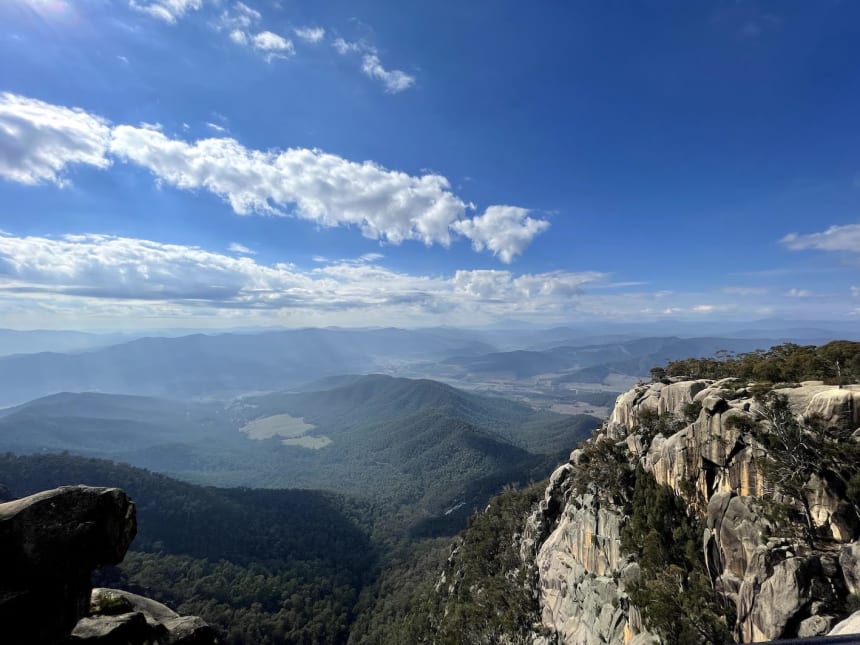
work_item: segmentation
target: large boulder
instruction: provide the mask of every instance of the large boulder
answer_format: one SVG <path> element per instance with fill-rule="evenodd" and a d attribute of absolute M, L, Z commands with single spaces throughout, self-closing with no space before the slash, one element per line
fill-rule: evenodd
<path fill-rule="evenodd" d="M 821 418 L 833 425 L 844 425 L 852 429 L 860 428 L 860 390 L 832 388 L 815 394 L 810 400 L 805 412 L 805 416 L 816 416 Z"/>
<path fill-rule="evenodd" d="M 212 645 L 217 641 L 214 629 L 197 616 L 181 616 L 163 604 L 142 596 L 125 591 L 102 588 L 97 588 L 92 591 L 89 616 L 82 619 L 76 626 L 69 642 L 91 645 Z"/>
<path fill-rule="evenodd" d="M 3 560 L 0 570 L 0 641 L 9 645 L 37 643 L 48 645 L 64 641 L 74 626 L 88 612 L 91 590 L 90 573 L 98 567 L 119 564 L 136 534 L 135 506 L 129 497 L 120 489 L 68 486 L 0 504 L 0 550 Z"/>

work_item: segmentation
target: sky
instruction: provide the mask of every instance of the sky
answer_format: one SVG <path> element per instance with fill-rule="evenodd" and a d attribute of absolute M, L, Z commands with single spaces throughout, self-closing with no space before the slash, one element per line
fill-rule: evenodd
<path fill-rule="evenodd" d="M 410 2 L 245 0 L 2 0 L 0 9 L 0 327 L 87 329 L 484 325 L 515 321 L 550 325 L 583 322 L 860 320 L 860 3 L 845 1 L 666 0 Z"/>

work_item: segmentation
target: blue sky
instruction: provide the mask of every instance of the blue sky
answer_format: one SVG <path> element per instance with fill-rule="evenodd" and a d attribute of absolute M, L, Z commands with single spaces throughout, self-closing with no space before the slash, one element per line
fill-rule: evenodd
<path fill-rule="evenodd" d="M 601 2 L 296 2 L 281 0 L 6 0 L 0 8 L 0 326 L 23 328 L 231 327 L 261 325 L 479 325 L 509 319 L 537 322 L 798 319 L 860 320 L 860 4 L 845 1 Z"/>

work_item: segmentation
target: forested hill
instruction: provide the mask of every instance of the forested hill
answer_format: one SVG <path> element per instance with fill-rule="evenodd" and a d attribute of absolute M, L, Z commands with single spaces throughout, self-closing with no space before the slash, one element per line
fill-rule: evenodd
<path fill-rule="evenodd" d="M 7 454 L 0 456 L 0 485 L 17 497 L 66 484 L 120 487 L 130 494 L 137 506 L 139 533 L 121 569 L 103 575 L 101 581 L 141 591 L 186 613 L 194 613 L 219 626 L 225 643 L 345 642 L 360 590 L 372 579 L 379 555 L 369 536 L 370 509 L 356 502 L 333 494 L 303 490 L 217 489 L 194 486 L 143 470 L 98 460 L 61 455 L 20 457 Z"/>
<path fill-rule="evenodd" d="M 241 397 L 226 406 L 218 402 L 181 402 L 149 397 L 96 393 L 60 393 L 0 412 L 0 449 L 20 454 L 68 451 L 79 455 L 120 461 L 204 485 L 331 490 L 370 500 L 387 510 L 389 523 L 423 534 L 452 534 L 464 526 L 467 515 L 510 481 L 524 483 L 540 477 L 600 423 L 591 415 L 563 415 L 534 409 L 523 404 L 496 397 L 481 396 L 430 380 L 371 375 L 330 379 L 310 390 Z"/>
<path fill-rule="evenodd" d="M 481 428 L 520 447 L 538 452 L 552 452 L 553 448 L 545 445 L 538 431 L 538 424 L 555 422 L 564 419 L 562 415 L 538 412 L 526 405 L 498 397 L 484 396 L 467 392 L 433 380 L 398 378 L 380 374 L 345 379 L 334 386 L 313 391 L 277 393 L 253 397 L 245 397 L 232 409 L 239 419 L 244 420 L 287 412 L 325 429 L 326 434 L 332 436 L 362 431 L 371 425 L 426 413 L 459 420 Z"/>

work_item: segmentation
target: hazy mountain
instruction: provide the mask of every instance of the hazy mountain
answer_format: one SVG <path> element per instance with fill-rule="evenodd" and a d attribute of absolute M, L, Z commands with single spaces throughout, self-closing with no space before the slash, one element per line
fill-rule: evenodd
<path fill-rule="evenodd" d="M 206 405 L 145 397 L 91 393 L 59 393 L 0 411 L 0 444 L 4 449 L 19 452 L 68 450 L 83 454 L 120 457 L 127 452 L 155 446 L 174 446 L 181 443 L 204 441 L 214 436 L 216 429 L 223 429 L 228 421 L 218 406 Z"/>
<path fill-rule="evenodd" d="M 6 329 L 0 329 L 0 356 L 23 353 L 52 352 L 75 352 L 114 344 L 129 340 L 135 335 L 118 333 L 102 334 L 88 333 L 76 331 L 30 330 L 25 331 Z"/>
<path fill-rule="evenodd" d="M 446 358 L 444 364 L 459 367 L 468 374 L 480 374 L 521 379 L 542 374 L 570 374 L 573 378 L 559 378 L 562 382 L 568 380 L 580 380 L 584 382 L 600 382 L 611 372 L 635 376 L 646 376 L 651 366 L 690 356 L 712 356 L 716 351 L 724 350 L 741 353 L 772 346 L 776 341 L 760 338 L 710 338 L 649 337 L 602 344 L 578 346 L 559 346 L 543 351 L 524 351 L 498 352 L 475 356 L 458 356 Z"/>
<path fill-rule="evenodd" d="M 0 405 L 12 405 L 45 395 L 66 391 L 96 391 L 172 397 L 226 396 L 249 391 L 273 390 L 296 386 L 321 377 L 352 372 L 367 372 L 399 362 L 434 360 L 454 353 L 461 355 L 492 350 L 491 346 L 476 339 L 474 333 L 449 331 L 302 329 L 248 334 L 194 335 L 170 338 L 149 337 L 73 354 L 50 352 L 0 357 Z"/>
<path fill-rule="evenodd" d="M 225 406 L 219 403 L 187 403 L 149 397 L 87 393 L 64 393 L 40 399 L 0 412 L 0 449 L 21 453 L 63 451 L 118 460 L 207 484 L 245 486 L 321 488 L 372 498 L 391 508 L 410 507 L 403 520 L 407 524 L 422 516 L 437 517 L 459 503 L 459 512 L 446 514 L 445 530 L 458 526 L 468 512 L 509 481 L 525 481 L 540 474 L 599 423 L 593 416 L 569 416 L 536 411 L 528 406 L 496 397 L 478 396 L 437 382 L 373 375 L 326 380 L 320 390 L 243 397 Z"/>

